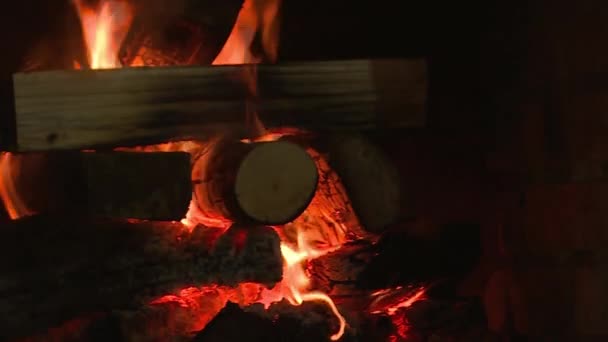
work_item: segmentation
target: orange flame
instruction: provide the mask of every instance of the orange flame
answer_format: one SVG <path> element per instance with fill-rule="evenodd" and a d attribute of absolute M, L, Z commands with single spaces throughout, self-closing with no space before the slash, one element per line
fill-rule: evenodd
<path fill-rule="evenodd" d="M 34 214 L 29 208 L 28 208 L 19 195 L 15 182 L 18 175 L 21 164 L 19 158 L 9 153 L 0 153 L 0 199 L 4 205 L 11 219 L 16 219 Z"/>
<path fill-rule="evenodd" d="M 416 302 L 425 299 L 426 291 L 426 287 L 406 288 L 400 286 L 392 289 L 386 289 L 378 291 L 372 294 L 372 298 L 375 298 L 370 305 L 370 313 L 375 314 L 387 314 L 391 316 L 395 315 L 400 308 L 407 308 Z"/>
<path fill-rule="evenodd" d="M 282 282 L 271 290 L 263 291 L 261 301 L 267 307 L 272 303 L 277 302 L 283 299 L 287 299 L 292 305 L 300 305 L 304 302 L 311 301 L 317 301 L 326 303 L 329 307 L 339 322 L 339 330 L 330 337 L 333 341 L 339 340 L 343 336 L 346 326 L 346 321 L 331 298 L 326 294 L 322 292 L 309 290 L 310 284 L 310 278 L 306 271 L 305 264 L 309 261 L 335 250 L 339 248 L 339 246 L 329 249 L 321 249 L 313 247 L 309 240 L 305 231 L 298 229 L 297 234 L 297 243 L 292 246 L 284 242 L 281 243 L 281 251 L 284 259 L 283 278 Z"/>
<path fill-rule="evenodd" d="M 120 68 L 121 64 L 118 57 L 121 46 L 130 28 L 133 17 L 131 6 L 125 1 L 107 0 L 102 0 L 99 4 L 98 9 L 92 9 L 86 6 L 82 0 L 73 0 L 75 6 L 81 21 L 82 29 L 88 52 L 89 65 L 93 69 L 97 69 Z"/>
<path fill-rule="evenodd" d="M 278 233 L 282 236 L 281 250 L 284 260 L 283 280 L 272 289 L 263 289 L 252 302 L 263 303 L 267 307 L 271 304 L 286 299 L 295 306 L 308 301 L 325 302 L 339 321 L 339 330 L 331 336 L 332 341 L 340 339 L 344 334 L 346 322 L 333 301 L 327 294 L 309 289 L 310 279 L 305 267 L 307 262 L 337 249 L 347 241 L 347 227 L 335 219 L 332 210 L 342 210 L 347 208 L 326 208 L 334 205 L 325 195 L 318 192 L 306 213 Z M 213 65 L 257 63 L 261 60 L 251 53 L 252 42 L 257 32 L 261 32 L 262 42 L 267 57 L 272 61 L 276 61 L 278 42 L 278 12 L 281 0 L 245 0 L 232 31 L 224 46 L 214 61 Z M 86 43 L 92 68 L 115 68 L 121 66 L 118 60 L 118 51 L 131 23 L 131 8 L 123 1 L 102 1 L 99 11 L 92 11 L 82 5 L 80 0 L 74 0 L 81 18 Z M 182 223 L 190 227 L 201 224 L 226 228 L 226 222 L 208 218 L 198 211 L 194 201 Z M 182 306 L 193 307 L 187 299 L 195 293 L 199 296 L 207 291 L 193 291 L 189 289 L 180 292 L 179 296 L 173 295 L 157 299 L 151 304 L 160 304 L 170 302 L 177 302 Z M 201 146 L 194 143 L 184 142 L 159 145 L 158 149 L 168 151 L 183 151 L 192 152 Z M 242 79 L 250 86 L 251 93 L 255 96 L 256 81 L 254 68 Z M 295 242 L 289 243 L 284 231 L 289 227 L 295 230 Z M 277 139 L 283 135 L 269 133 L 255 140 L 267 141 Z M 256 127 L 260 135 L 266 131 L 259 119 L 254 114 Z M 318 162 L 325 162 L 314 150 L 308 150 Z M 254 284 L 242 284 L 241 287 L 260 288 Z M 315 228 L 311 229 L 309 221 L 319 221 Z M 326 169 L 330 167 L 326 163 L 318 166 Z M 345 191 L 338 191 L 338 197 L 343 196 Z M 155 150 L 153 146 L 142 150 Z M 347 206 L 348 201 L 344 198 L 342 202 Z"/>
<path fill-rule="evenodd" d="M 276 62 L 279 38 L 279 17 L 278 13 L 281 4 L 281 0 L 246 0 L 238 15 L 234 26 L 225 44 L 218 55 L 213 62 L 214 65 L 241 64 L 260 63 L 260 58 L 254 56 L 251 50 L 252 43 L 257 32 L 261 34 L 264 51 L 271 62 Z"/>

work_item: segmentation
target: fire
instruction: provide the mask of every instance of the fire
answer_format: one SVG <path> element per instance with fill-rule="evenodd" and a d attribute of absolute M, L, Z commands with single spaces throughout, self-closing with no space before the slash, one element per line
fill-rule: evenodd
<path fill-rule="evenodd" d="M 197 304 L 201 297 L 200 293 L 219 293 L 227 301 L 232 301 L 244 306 L 261 302 L 267 309 L 273 304 L 286 300 L 293 305 L 299 305 L 305 302 L 322 302 L 326 304 L 339 322 L 339 328 L 330 338 L 337 341 L 345 332 L 346 322 L 333 301 L 327 294 L 309 289 L 311 280 L 307 270 L 308 262 L 338 249 L 344 243 L 355 237 L 355 233 L 352 228 L 359 222 L 352 222 L 352 226 L 340 217 L 340 211 L 350 210 L 344 190 L 338 178 L 321 155 L 313 149 L 308 149 L 322 175 L 321 182 L 332 189 L 327 189 L 335 198 L 322 191 L 317 192 L 306 211 L 298 218 L 291 223 L 281 227 L 275 227 L 282 241 L 280 247 L 284 261 L 282 281 L 270 290 L 256 284 L 243 284 L 237 289 L 214 287 L 205 287 L 197 291 L 182 291 L 177 295 L 164 296 L 155 300 L 151 304 L 175 303 L 197 313 L 199 323 L 193 328 L 200 329 L 222 308 L 217 306 L 206 310 Z M 212 227 L 227 228 L 232 222 L 206 216 L 198 208 L 197 204 L 193 201 L 186 218 L 181 222 L 191 227 L 201 224 Z M 172 151 L 181 150 L 193 153 L 197 149 L 209 148 L 204 144 L 185 142 L 145 147 L 137 150 L 144 151 Z M 294 130 L 269 131 L 266 135 L 251 140 L 247 139 L 243 142 L 272 141 L 288 135 L 299 134 Z M 248 290 L 248 295 L 239 294 L 245 286 Z"/>
<path fill-rule="evenodd" d="M 194 328 L 200 330 L 222 308 L 220 304 L 230 300 L 243 305 L 262 302 L 266 307 L 286 299 L 292 306 L 312 301 L 325 303 L 339 322 L 339 328 L 331 337 L 332 341 L 340 339 L 345 332 L 346 321 L 331 298 L 327 294 L 309 289 L 311 280 L 306 268 L 308 262 L 325 254 L 336 250 L 350 238 L 350 226 L 340 219 L 341 212 L 352 210 L 337 177 L 329 179 L 332 195 L 319 191 L 303 215 L 290 224 L 276 228 L 282 240 L 280 247 L 284 261 L 283 280 L 272 289 L 266 289 L 257 284 L 242 284 L 237 288 L 229 289 L 217 287 L 191 288 L 182 290 L 177 295 L 163 296 L 150 304 L 176 303 L 181 307 L 186 307 L 197 313 L 199 319 L 192 323 Z M 80 17 L 89 60 L 89 66 L 93 69 L 120 68 L 119 52 L 133 20 L 132 7 L 125 1 L 102 0 L 97 8 L 91 8 L 85 5 L 83 0 L 72 0 Z M 281 0 L 246 0 L 238 16 L 232 31 L 223 48 L 214 61 L 213 65 L 255 63 L 261 60 L 252 54 L 250 48 L 256 33 L 260 32 L 267 59 L 276 61 L 278 38 L 278 13 Z M 14 165 L 9 165 L 12 156 L 4 153 L 0 158 L 0 194 L 12 217 L 17 218 L 28 212 L 27 208 L 20 208 L 18 198 L 11 183 L 6 181 L 7 172 L 14 171 Z M 200 224 L 212 227 L 225 228 L 231 223 L 221 219 L 207 217 L 197 210 L 196 202 L 192 202 L 189 211 L 181 223 L 190 227 Z M 139 151 L 184 151 L 192 153 L 205 147 L 198 142 L 177 142 L 143 148 Z M 272 141 L 286 135 L 282 133 L 268 133 L 254 113 L 246 113 L 253 114 L 257 137 L 254 141 Z M 326 161 L 314 150 L 309 150 L 325 178 L 331 171 Z M 255 67 L 250 74 L 244 75 L 243 80 L 250 87 L 251 93 L 255 95 Z M 212 308 L 197 304 L 212 294 L 218 298 Z M 336 196 L 338 200 L 329 197 Z"/>
<path fill-rule="evenodd" d="M 119 52 L 124 39 L 129 31 L 133 17 L 131 6 L 126 1 L 108 0 L 102 0 L 99 4 L 97 9 L 93 9 L 88 7 L 84 4 L 84 0 L 73 0 L 75 6 L 81 21 L 84 38 L 88 52 L 89 64 L 92 69 L 105 69 L 122 67 L 119 58 Z"/>

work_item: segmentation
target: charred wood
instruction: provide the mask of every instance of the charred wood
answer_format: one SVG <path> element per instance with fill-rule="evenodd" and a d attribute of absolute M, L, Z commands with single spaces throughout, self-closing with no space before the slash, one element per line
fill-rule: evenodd
<path fill-rule="evenodd" d="M 366 297 L 368 292 L 361 289 L 358 282 L 359 276 L 365 269 L 368 263 L 373 257 L 374 251 L 371 244 L 365 241 L 359 241 L 359 242 L 347 244 L 336 251 L 322 256 L 311 261 L 310 266 L 312 283 L 311 286 L 316 289 L 335 297 L 351 298 Z"/>
<path fill-rule="evenodd" d="M 430 283 L 440 280 L 461 281 L 477 264 L 482 256 L 481 245 L 480 228 L 478 224 L 466 223 L 452 223 L 439 226 L 437 236 L 433 237 L 425 236 L 417 236 L 411 232 L 395 230 L 385 233 L 373 248 L 375 255 L 368 264 L 364 271 L 360 273 L 358 280 L 359 285 L 363 288 L 376 289 L 416 283 Z"/>
<path fill-rule="evenodd" d="M 156 298 L 186 287 L 213 284 L 235 285 L 242 282 L 256 282 L 271 286 L 282 278 L 282 261 L 277 234 L 272 229 L 264 227 L 232 228 L 226 231 L 199 226 L 191 231 L 180 224 L 156 222 L 93 221 L 76 218 L 31 217 L 13 222 L 3 228 L 0 252 L 2 256 L 0 266 L 0 314 L 4 317 L 0 322 L 1 339 L 21 337 L 42 331 L 69 319 L 93 312 L 138 308 Z"/>
<path fill-rule="evenodd" d="M 262 307 L 250 307 L 243 309 L 234 304 L 230 303 L 194 338 L 192 342 L 241 341 L 245 336 L 248 340 L 257 342 L 268 341 L 330 341 L 329 337 L 332 333 L 332 322 L 331 315 L 322 304 L 307 302 L 300 306 L 292 306 L 284 302 L 270 306 L 269 312 L 262 312 Z M 348 338 L 343 338 L 342 341 L 348 341 Z M 234 329 L 235 324 L 240 329 Z"/>

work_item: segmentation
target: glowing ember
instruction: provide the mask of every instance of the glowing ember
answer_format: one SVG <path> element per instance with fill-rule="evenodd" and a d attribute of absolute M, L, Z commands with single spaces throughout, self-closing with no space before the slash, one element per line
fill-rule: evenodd
<path fill-rule="evenodd" d="M 425 298 L 426 288 L 424 287 L 413 288 L 395 287 L 397 288 L 378 291 L 372 294 L 373 301 L 370 305 L 370 313 L 375 314 L 382 314 L 395 315 L 400 308 L 405 308 L 409 307 L 414 303 Z"/>
<path fill-rule="evenodd" d="M 121 46 L 129 30 L 133 18 L 131 6 L 125 1 L 120 1 L 102 0 L 97 9 L 93 9 L 89 8 L 84 4 L 84 0 L 74 0 L 74 4 L 80 17 L 84 38 L 88 51 L 89 64 L 92 69 L 105 69 L 122 67 L 118 57 Z"/>

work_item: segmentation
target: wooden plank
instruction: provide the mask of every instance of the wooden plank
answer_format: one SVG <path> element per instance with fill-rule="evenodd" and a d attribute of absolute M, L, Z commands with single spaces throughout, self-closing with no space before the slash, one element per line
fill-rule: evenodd
<path fill-rule="evenodd" d="M 179 220 L 185 216 L 192 196 L 192 190 L 190 154 L 181 152 L 165 152 L 145 153 L 123 152 L 57 152 L 53 153 L 35 153 L 15 154 L 5 161 L 9 177 L 2 180 L 6 185 L 10 184 L 15 190 L 6 201 L 18 203 L 30 213 L 73 212 L 93 216 L 158 220 Z M 20 211 L 14 214 L 20 216 L 27 213 Z"/>
<path fill-rule="evenodd" d="M 14 74 L 14 81 L 18 135 L 18 149 L 23 151 L 59 149 L 74 149 L 160 142 L 168 139 L 205 137 L 220 130 L 246 131 L 246 114 L 258 113 L 265 124 L 271 127 L 282 126 L 294 126 L 317 130 L 341 131 L 370 129 L 386 127 L 417 127 L 424 124 L 427 87 L 426 64 L 424 60 L 395 59 L 391 60 L 353 60 L 292 63 L 273 65 L 259 65 L 147 68 L 129 68 L 112 70 L 56 71 Z"/>
<path fill-rule="evenodd" d="M 3 227 L 0 252 L 0 312 L 3 318 L 0 322 L 0 340 L 4 340 L 38 333 L 63 322 L 89 313 L 138 308 L 161 296 L 171 294 L 185 288 L 212 284 L 234 286 L 242 282 L 254 282 L 273 287 L 282 278 L 282 260 L 279 237 L 273 229 L 266 227 L 232 227 L 226 230 L 198 226 L 191 231 L 179 223 L 161 222 L 129 222 L 113 220 L 91 220 L 74 217 L 38 216 L 12 222 Z"/>

